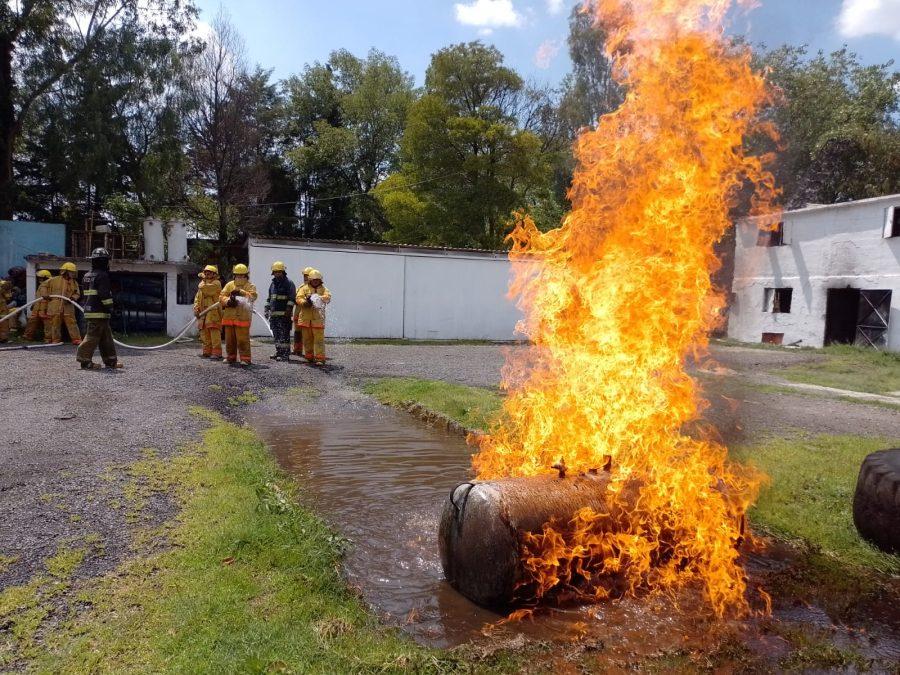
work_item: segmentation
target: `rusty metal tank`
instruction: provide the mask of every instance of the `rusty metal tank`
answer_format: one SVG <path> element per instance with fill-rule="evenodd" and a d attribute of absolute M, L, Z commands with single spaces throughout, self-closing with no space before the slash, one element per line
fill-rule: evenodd
<path fill-rule="evenodd" d="M 440 556 L 446 578 L 456 590 L 479 605 L 500 609 L 509 607 L 513 602 L 515 589 L 524 576 L 520 552 L 520 542 L 523 532 L 539 533 L 549 521 L 568 522 L 582 508 L 589 507 L 598 513 L 610 513 L 607 498 L 609 473 L 599 472 L 569 478 L 552 476 L 469 482 L 458 485 L 451 493 L 444 506 L 439 531 Z"/>

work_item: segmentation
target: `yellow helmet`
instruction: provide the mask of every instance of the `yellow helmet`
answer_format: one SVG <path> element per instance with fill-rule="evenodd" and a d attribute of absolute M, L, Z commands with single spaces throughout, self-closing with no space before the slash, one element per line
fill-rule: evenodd
<path fill-rule="evenodd" d="M 277 261 L 272 264 L 271 270 L 273 273 L 277 271 L 286 272 L 286 267 L 284 263 L 280 261 Z"/>
<path fill-rule="evenodd" d="M 66 272 L 77 273 L 77 269 L 76 264 L 69 262 L 63 264 L 60 268 L 62 272 Z"/>
<path fill-rule="evenodd" d="M 309 280 L 320 280 L 324 279 L 322 274 L 319 270 L 313 269 L 312 269 L 308 276 Z"/>
<path fill-rule="evenodd" d="M 236 275 L 249 275 L 249 270 L 246 264 L 236 264 L 233 268 L 232 273 Z"/>
<path fill-rule="evenodd" d="M 217 266 L 212 265 L 208 265 L 204 268 L 203 272 L 211 272 L 217 275 L 219 274 Z"/>
<path fill-rule="evenodd" d="M 38 278 L 47 279 L 51 278 L 52 276 L 51 272 L 48 270 L 39 270 L 36 275 Z"/>
<path fill-rule="evenodd" d="M 310 267 L 306 267 L 305 269 L 304 267 L 303 274 L 304 276 L 308 276 L 311 272 L 315 271 L 314 268 Z"/>

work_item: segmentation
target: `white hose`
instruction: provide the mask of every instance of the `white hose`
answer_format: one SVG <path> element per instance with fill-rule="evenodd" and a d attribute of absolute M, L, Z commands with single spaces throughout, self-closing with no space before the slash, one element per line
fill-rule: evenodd
<path fill-rule="evenodd" d="M 141 351 L 152 351 L 168 347 L 178 342 L 197 321 L 215 308 L 219 307 L 221 303 L 216 303 L 191 320 L 178 334 L 175 338 L 163 344 L 154 346 L 136 346 L 126 344 L 114 339 L 115 344 L 126 349 Z M 8 320 L 30 307 L 47 298 L 39 298 L 17 309 L 0 319 L 0 323 Z M 20 349 L 32 349 L 58 346 L 58 344 L 29 345 L 0 349 L 0 351 L 8 351 Z M 70 303 L 84 315 L 84 308 L 76 302 L 65 296 L 49 295 L 48 298 L 54 298 L 63 300 Z M 254 309 L 253 313 L 263 320 L 273 338 L 274 334 L 269 323 L 264 316 Z"/>

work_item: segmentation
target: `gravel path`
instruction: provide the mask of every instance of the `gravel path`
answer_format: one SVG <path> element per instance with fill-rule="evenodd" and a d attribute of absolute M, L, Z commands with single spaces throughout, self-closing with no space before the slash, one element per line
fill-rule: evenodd
<path fill-rule="evenodd" d="M 412 376 L 489 387 L 498 385 L 505 350 L 517 347 L 448 345 L 382 345 L 336 344 L 328 347 L 334 364 L 328 373 L 297 364 L 278 364 L 266 359 L 273 349 L 267 344 L 256 349 L 259 366 L 248 372 L 197 359 L 195 346 L 181 346 L 158 352 L 121 352 L 126 368 L 123 372 L 79 372 L 70 346 L 48 350 L 0 352 L 0 395 L 4 413 L 0 421 L 0 555 L 17 559 L 4 571 L 0 564 L 0 588 L 27 581 L 62 544 L 83 541 L 86 536 L 101 537 L 103 554 L 88 558 L 79 575 L 96 574 L 114 567 L 127 552 L 130 532 L 121 503 L 125 479 L 117 468 L 141 458 L 143 449 L 155 449 L 163 458 L 197 437 L 203 425 L 189 413 L 194 404 L 216 409 L 240 420 L 241 411 L 227 400 L 248 391 L 276 401 L 293 387 L 313 387 L 342 401 L 334 410 L 339 417 L 341 405 L 371 405 L 347 386 L 361 378 L 380 376 Z M 715 357 L 738 375 L 708 378 L 713 406 L 708 416 L 730 440 L 803 429 L 813 432 L 867 434 L 900 438 L 900 411 L 812 396 L 764 393 L 742 385 L 740 376 L 817 357 L 809 354 L 717 347 Z M 146 505 L 145 514 L 157 522 L 171 513 L 171 504 L 159 498 Z"/>

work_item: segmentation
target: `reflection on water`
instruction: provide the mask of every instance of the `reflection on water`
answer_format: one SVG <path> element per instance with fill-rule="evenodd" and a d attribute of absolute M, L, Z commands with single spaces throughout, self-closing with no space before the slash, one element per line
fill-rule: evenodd
<path fill-rule="evenodd" d="M 441 646 L 464 642 L 483 627 L 503 617 L 478 607 L 463 598 L 444 582 L 437 550 L 437 529 L 443 500 L 453 487 L 467 477 L 470 452 L 464 441 L 393 414 L 341 419 L 339 425 L 327 419 L 307 419 L 300 424 L 295 420 L 273 416 L 258 417 L 251 422 L 276 454 L 282 466 L 301 480 L 314 509 L 354 543 L 345 563 L 348 579 L 361 588 L 367 601 L 393 622 L 402 624 L 420 640 Z"/>

